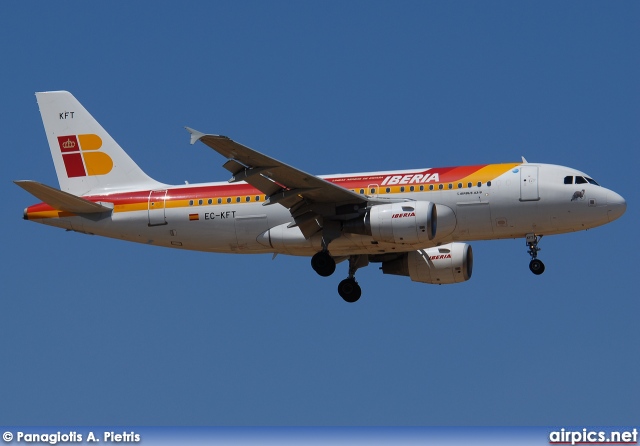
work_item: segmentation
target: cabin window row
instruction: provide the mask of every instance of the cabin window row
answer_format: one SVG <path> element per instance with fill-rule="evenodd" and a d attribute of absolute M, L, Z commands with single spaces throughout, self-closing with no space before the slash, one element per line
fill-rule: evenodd
<path fill-rule="evenodd" d="M 428 186 L 428 191 L 438 190 L 442 190 L 446 189 L 451 190 L 455 188 L 460 189 L 464 188 L 464 184 L 460 182 L 456 184 L 452 183 L 445 184 L 441 183 L 436 185 L 432 184 Z M 400 187 L 400 192 L 404 192 L 407 191 L 411 192 L 418 191 L 426 191 L 425 185 L 420 185 L 419 187 L 415 186 L 411 186 L 407 187 L 403 186 Z M 471 188 L 474 186 L 472 182 L 468 182 L 466 186 L 467 188 Z M 482 187 L 483 183 L 478 181 L 476 184 L 477 187 Z M 392 188 L 388 187 L 385 190 L 386 193 L 390 193 Z M 489 187 L 492 185 L 491 181 L 484 183 Z"/>
<path fill-rule="evenodd" d="M 215 203 L 220 204 L 226 203 L 230 204 L 231 203 L 254 202 L 258 202 L 266 200 L 266 196 L 255 195 L 257 196 L 249 196 L 239 197 L 241 196 L 222 198 L 218 198 L 214 201 L 212 198 L 206 199 L 206 204 L 211 205 Z M 200 205 L 205 205 L 205 199 L 199 199 L 197 200 L 189 200 L 189 206 Z"/>
<path fill-rule="evenodd" d="M 225 203 L 230 204 L 234 202 L 239 203 L 243 202 L 243 197 L 237 197 L 218 198 L 217 200 L 217 204 L 221 204 Z M 425 191 L 425 185 L 418 186 L 411 186 L 407 187 L 403 186 L 400 187 L 400 192 L 406 192 L 407 190 L 411 192 L 418 191 Z M 263 198 L 259 195 L 254 196 L 244 196 L 244 202 L 258 202 L 266 200 L 266 196 Z M 204 205 L 204 199 L 196 200 L 189 200 L 189 206 L 198 205 Z M 441 183 L 437 185 L 437 190 L 445 190 L 445 185 Z M 431 191 L 435 190 L 436 185 L 432 184 L 428 186 L 428 190 Z M 369 188 L 369 194 L 375 194 L 377 190 L 376 188 Z M 447 183 L 447 189 L 454 189 L 454 183 Z M 213 205 L 214 200 L 210 198 L 205 202 L 209 205 Z M 463 183 L 457 183 L 457 189 L 463 189 Z M 473 183 L 468 181 L 467 188 L 473 188 Z M 384 192 L 391 193 L 391 187 L 387 187 Z M 361 194 L 365 194 L 365 189 L 361 188 L 358 192 Z M 477 182 L 477 187 L 482 187 L 483 182 Z M 491 181 L 487 181 L 486 186 L 491 187 Z M 565 177 L 565 184 L 572 184 L 568 183 Z M 592 179 L 593 184 L 597 184 Z M 353 189 L 351 190 L 355 192 L 357 190 Z"/>

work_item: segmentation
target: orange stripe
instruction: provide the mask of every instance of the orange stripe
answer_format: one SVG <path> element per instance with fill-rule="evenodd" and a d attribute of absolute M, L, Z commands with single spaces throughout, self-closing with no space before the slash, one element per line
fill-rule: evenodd
<path fill-rule="evenodd" d="M 225 205 L 230 204 L 247 204 L 245 197 L 250 196 L 250 203 L 255 203 L 255 196 L 260 196 L 259 203 L 265 199 L 263 194 L 248 184 L 241 187 L 225 186 L 213 186 L 192 187 L 187 189 L 168 189 L 167 197 L 164 208 L 192 208 L 198 206 Z M 505 164 L 497 164 L 428 169 L 422 172 L 429 173 L 439 173 L 439 181 L 424 184 L 424 191 L 428 192 L 428 186 L 434 183 L 437 192 L 437 185 L 444 183 L 456 183 L 453 188 L 457 188 L 457 183 L 474 183 L 491 181 L 508 171 L 520 165 L 522 163 L 509 163 Z M 148 199 L 150 191 L 138 191 L 128 193 L 108 195 L 101 195 L 82 197 L 92 201 L 104 201 L 114 203 L 114 213 L 125 212 L 148 211 Z M 341 186 L 350 189 L 358 189 L 365 188 L 371 184 L 372 179 L 380 180 L 388 176 L 392 176 L 393 172 L 382 175 L 345 177 L 329 180 Z M 73 216 L 76 214 L 59 211 L 44 203 L 40 203 L 27 208 L 27 219 L 58 218 Z M 405 185 L 381 186 L 378 192 L 384 194 L 388 186 L 391 194 L 401 192 L 400 188 L 404 186 L 404 192 L 409 192 L 412 185 L 415 191 L 419 191 L 420 184 L 407 184 Z M 242 197 L 241 203 L 236 202 L 236 197 Z M 213 199 L 212 205 L 208 204 L 207 199 Z M 227 198 L 232 198 L 231 203 L 226 203 Z M 204 200 L 202 205 L 197 204 L 200 199 Z M 218 199 L 222 199 L 222 203 L 217 203 Z"/>

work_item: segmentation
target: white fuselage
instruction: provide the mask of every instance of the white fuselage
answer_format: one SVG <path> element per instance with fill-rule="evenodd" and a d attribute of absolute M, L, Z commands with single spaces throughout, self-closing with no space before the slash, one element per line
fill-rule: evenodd
<path fill-rule="evenodd" d="M 437 235 L 432 241 L 418 245 L 379 242 L 367 235 L 345 233 L 331 242 L 330 249 L 333 256 L 411 251 L 456 241 L 486 240 L 523 237 L 527 234 L 549 235 L 584 230 L 608 223 L 622 215 L 626 206 L 618 194 L 594 183 L 564 184 L 565 177 L 586 178 L 585 174 L 567 167 L 542 164 L 514 164 L 513 168 L 485 183 L 430 183 L 420 191 L 418 185 L 409 183 L 400 192 L 397 186 L 388 192 L 385 186 L 364 184 L 363 189 L 351 189 L 378 199 L 429 201 L 436 204 L 438 215 Z M 171 186 L 153 191 L 137 192 L 139 197 L 147 195 L 146 200 L 126 198 L 131 194 L 121 192 L 86 198 L 104 203 L 112 203 L 114 211 L 107 217 L 47 213 L 29 208 L 25 212 L 25 219 L 76 231 L 153 245 L 192 250 L 227 253 L 281 253 L 310 256 L 322 249 L 321 234 L 306 239 L 296 227 L 289 227 L 293 219 L 288 209 L 278 204 L 264 205 L 264 196 L 257 190 L 222 198 L 213 193 L 218 188 L 228 188 L 228 183 L 208 183 L 197 185 Z M 368 178 L 376 174 L 340 175 L 340 177 Z M 330 181 L 337 176 L 325 176 Z"/>

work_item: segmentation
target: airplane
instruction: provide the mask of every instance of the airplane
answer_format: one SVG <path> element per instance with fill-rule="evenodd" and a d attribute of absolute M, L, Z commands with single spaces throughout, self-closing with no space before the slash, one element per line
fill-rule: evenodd
<path fill-rule="evenodd" d="M 59 183 L 59 189 L 29 179 L 14 182 L 42 202 L 24 209 L 26 220 L 82 233 L 171 248 L 222 253 L 269 253 L 311 257 L 311 267 L 324 278 L 333 274 L 337 263 L 348 261 L 348 276 L 338 284 L 338 294 L 347 302 L 356 302 L 363 292 L 355 277 L 357 269 L 379 262 L 383 274 L 406 276 L 413 281 L 432 284 L 455 284 L 471 279 L 473 268 L 473 251 L 468 241 L 525 238 L 532 273 L 540 276 L 546 267 L 538 257 L 540 239 L 544 236 L 584 230 L 609 223 L 625 214 L 626 202 L 618 193 L 600 186 L 592 177 L 575 169 L 556 165 L 523 162 L 314 176 L 238 143 L 225 136 L 203 133 L 187 127 L 191 144 L 201 142 L 227 159 L 222 166 L 232 174 L 227 182 L 175 185 L 164 184 L 148 177 L 70 92 L 61 91 L 35 93 Z"/>

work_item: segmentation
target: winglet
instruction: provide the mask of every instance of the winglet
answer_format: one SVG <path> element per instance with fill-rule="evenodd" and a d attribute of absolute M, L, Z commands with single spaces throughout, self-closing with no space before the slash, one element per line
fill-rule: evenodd
<path fill-rule="evenodd" d="M 206 135 L 194 129 L 187 127 L 184 128 L 191 134 L 191 138 L 190 143 L 192 145 Z"/>

